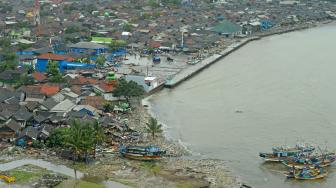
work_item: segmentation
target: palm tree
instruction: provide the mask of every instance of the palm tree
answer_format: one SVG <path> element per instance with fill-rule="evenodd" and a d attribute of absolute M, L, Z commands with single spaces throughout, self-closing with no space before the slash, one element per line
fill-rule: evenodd
<path fill-rule="evenodd" d="M 153 139 L 155 138 L 155 134 L 157 133 L 161 133 L 162 131 L 162 125 L 158 123 L 158 121 L 154 118 L 152 116 L 146 124 L 147 125 L 146 130 L 147 133 L 151 133 Z"/>
<path fill-rule="evenodd" d="M 101 125 L 100 125 L 98 121 L 95 121 L 93 125 L 94 133 L 94 158 L 96 158 L 96 148 L 98 144 L 102 143 L 105 139 L 105 135 L 104 130 Z"/>
<path fill-rule="evenodd" d="M 65 145 L 69 147 L 72 151 L 73 155 L 73 159 L 75 162 L 83 151 L 82 150 L 81 144 L 82 140 L 82 131 L 80 122 L 78 120 L 74 120 L 70 123 L 70 127 L 65 137 Z"/>

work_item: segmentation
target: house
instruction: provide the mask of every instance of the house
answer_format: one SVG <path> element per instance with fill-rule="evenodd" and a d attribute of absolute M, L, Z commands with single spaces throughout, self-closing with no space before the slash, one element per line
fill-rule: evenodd
<path fill-rule="evenodd" d="M 42 83 L 47 81 L 47 76 L 46 76 L 42 73 L 38 72 L 34 72 L 33 74 L 32 72 L 32 76 L 37 83 Z"/>
<path fill-rule="evenodd" d="M 33 114 L 27 110 L 27 108 L 22 106 L 18 111 L 14 113 L 13 118 L 20 124 L 22 128 L 26 126 L 27 122 L 28 122 L 33 119 Z"/>
<path fill-rule="evenodd" d="M 0 127 L 0 139 L 8 139 L 8 141 L 12 141 L 15 137 L 19 135 L 21 130 L 21 125 L 17 122 L 15 120 L 11 119 L 5 125 L 1 126 Z"/>
<path fill-rule="evenodd" d="M 34 140 L 37 140 L 40 132 L 37 128 L 30 126 L 29 126 L 22 130 L 22 131 L 19 135 L 17 139 L 17 145 L 21 146 L 30 145 L 31 145 Z"/>
<path fill-rule="evenodd" d="M 44 140 L 48 139 L 52 132 L 55 128 L 55 127 L 49 124 L 44 124 L 40 127 L 42 127 L 38 137 L 39 139 Z"/>
<path fill-rule="evenodd" d="M 31 102 L 27 102 L 25 106 L 30 112 L 33 112 L 37 110 L 40 105 L 39 102 L 33 101 L 29 101 Z"/>
<path fill-rule="evenodd" d="M 20 76 L 25 73 L 25 70 L 22 68 L 18 68 L 20 69 L 10 70 L 6 70 L 0 73 L 0 84 L 1 82 L 6 83 L 15 83 L 18 79 L 19 81 Z M 1 61 L 0 64 L 2 63 Z"/>
<path fill-rule="evenodd" d="M 98 117 L 102 114 L 102 111 L 97 109 L 96 108 L 89 105 L 77 105 L 77 106 L 73 108 L 73 111 L 83 112 L 88 115 Z"/>
<path fill-rule="evenodd" d="M 78 53 L 82 53 L 95 55 L 99 55 L 103 53 L 106 53 L 108 49 L 108 47 L 104 45 L 95 43 L 93 42 L 81 42 L 67 46 L 70 48 L 70 52 Z"/>
<path fill-rule="evenodd" d="M 78 103 L 80 99 L 78 94 L 77 94 L 73 92 L 68 88 L 65 88 L 58 93 L 52 96 L 52 97 L 56 102 L 60 102 L 66 99 L 68 99 L 76 103 Z"/>
<path fill-rule="evenodd" d="M 19 90 L 24 92 L 25 96 L 25 101 L 28 102 L 35 101 L 41 103 L 45 100 L 46 96 L 40 92 L 42 87 L 41 85 L 28 85 L 30 86 L 25 86 L 19 89 Z"/>
<path fill-rule="evenodd" d="M 97 80 L 96 79 L 88 78 L 81 76 L 79 76 L 73 79 L 69 80 L 69 84 L 73 85 L 77 85 L 81 86 L 86 85 L 92 85 L 97 84 Z"/>
<path fill-rule="evenodd" d="M 57 105 L 59 103 L 53 98 L 48 98 L 48 99 L 42 102 L 39 108 L 43 111 L 49 111 Z"/>
<path fill-rule="evenodd" d="M 218 33 L 220 35 L 224 35 L 226 37 L 234 37 L 240 35 L 242 35 L 242 31 L 243 31 L 242 27 L 227 20 L 224 20 L 217 25 L 212 28 L 212 31 Z"/>
<path fill-rule="evenodd" d="M 106 101 L 103 96 L 85 96 L 80 102 L 81 105 L 89 105 L 99 110 L 104 110 L 104 104 Z"/>
<path fill-rule="evenodd" d="M 40 92 L 48 97 L 52 96 L 53 95 L 54 95 L 60 91 L 60 87 L 59 85 L 55 85 L 46 84 L 42 85 L 42 86 L 40 90 Z"/>
<path fill-rule="evenodd" d="M 0 123 L 6 122 L 8 120 L 14 115 L 15 111 L 5 110 L 4 110 L 0 112 Z"/>
<path fill-rule="evenodd" d="M 3 102 L 1 103 L 13 104 L 13 99 L 17 100 L 19 102 L 23 101 L 24 95 L 23 93 L 15 91 L 12 91 L 8 89 L 4 88 L 0 88 L 0 103 Z"/>
<path fill-rule="evenodd" d="M 106 101 L 107 100 L 111 101 L 116 99 L 114 98 L 112 92 L 115 87 L 116 82 L 112 82 L 100 81 L 102 82 L 97 83 L 99 84 L 93 85 L 93 90 L 98 93 L 102 95 Z"/>
<path fill-rule="evenodd" d="M 140 75 L 126 75 L 125 78 L 128 81 L 133 81 L 137 83 L 139 85 L 143 86 L 145 92 L 149 92 L 159 86 L 159 82 L 157 78 L 155 77 L 148 77 Z"/>
<path fill-rule="evenodd" d="M 57 104 L 52 108 L 51 107 L 50 112 L 58 113 L 59 114 L 64 116 L 64 115 L 72 110 L 76 105 L 75 103 L 68 99 L 65 99 L 65 100 Z"/>

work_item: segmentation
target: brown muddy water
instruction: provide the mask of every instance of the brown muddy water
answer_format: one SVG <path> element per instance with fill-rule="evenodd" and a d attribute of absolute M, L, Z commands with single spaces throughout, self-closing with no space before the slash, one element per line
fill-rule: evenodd
<path fill-rule="evenodd" d="M 216 158 L 225 160 L 235 173 L 251 186 L 259 188 L 335 188 L 336 182 L 336 164 L 327 169 L 330 173 L 324 180 L 314 181 L 301 181 L 287 180 L 281 172 L 286 169 L 276 164 L 265 164 L 258 156 L 258 152 L 270 150 L 273 145 L 293 145 L 298 142 L 306 142 L 320 145 L 323 148 L 336 149 L 336 25 L 328 25 L 323 27 L 274 36 L 253 42 L 218 62 L 191 79 L 171 90 L 165 90 L 155 95 L 150 99 L 152 111 L 167 127 L 166 134 L 174 139 L 182 141 L 194 153 L 193 158 Z"/>

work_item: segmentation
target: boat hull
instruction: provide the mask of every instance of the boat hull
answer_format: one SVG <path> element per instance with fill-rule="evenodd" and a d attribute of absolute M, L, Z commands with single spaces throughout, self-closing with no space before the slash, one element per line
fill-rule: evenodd
<path fill-rule="evenodd" d="M 292 163 L 287 163 L 283 162 L 284 165 L 290 168 L 301 169 L 308 167 L 312 167 L 318 164 L 308 164 Z M 321 167 L 326 167 L 330 166 L 332 162 L 321 162 L 323 163 L 319 163 L 318 166 Z"/>
<path fill-rule="evenodd" d="M 329 174 L 326 172 L 324 173 L 323 173 L 313 177 L 304 177 L 296 176 L 295 174 L 294 178 L 298 180 L 314 180 L 321 179 L 327 176 Z"/>
<path fill-rule="evenodd" d="M 150 161 L 154 160 L 158 160 L 162 158 L 161 156 L 145 155 L 136 154 L 126 153 L 121 154 L 126 158 L 137 160 Z"/>

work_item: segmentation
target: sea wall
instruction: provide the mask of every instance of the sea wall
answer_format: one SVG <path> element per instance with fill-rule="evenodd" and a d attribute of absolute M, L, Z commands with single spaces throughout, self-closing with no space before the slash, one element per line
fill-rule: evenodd
<path fill-rule="evenodd" d="M 190 67 L 186 68 L 188 69 L 183 70 L 177 74 L 170 80 L 169 80 L 165 83 L 165 87 L 170 88 L 172 88 L 178 85 L 184 81 L 192 77 L 206 68 L 222 59 L 223 58 L 235 51 L 239 49 L 247 44 L 252 41 L 259 40 L 260 38 L 259 36 L 256 36 L 252 37 L 243 39 L 237 43 L 231 45 L 221 52 L 219 54 L 215 54 L 203 60 L 199 63 Z"/>
<path fill-rule="evenodd" d="M 203 60 L 199 63 L 190 67 L 189 67 L 175 75 L 172 79 L 167 81 L 164 85 L 167 88 L 171 88 L 175 87 L 185 81 L 194 76 L 206 68 L 222 59 L 223 58 L 244 46 L 250 42 L 252 41 L 259 40 L 262 38 L 274 35 L 282 34 L 300 30 L 302 30 L 310 28 L 315 26 L 317 25 L 310 25 L 304 24 L 306 25 L 302 25 L 294 27 L 288 28 L 284 28 L 274 31 L 267 33 L 255 34 L 257 35 L 247 38 L 243 39 L 237 43 L 231 45 L 224 50 L 218 54 L 215 54 Z"/>

